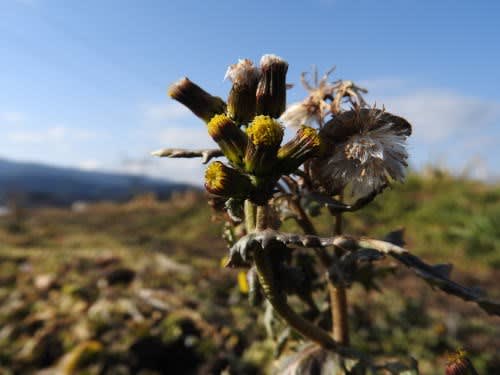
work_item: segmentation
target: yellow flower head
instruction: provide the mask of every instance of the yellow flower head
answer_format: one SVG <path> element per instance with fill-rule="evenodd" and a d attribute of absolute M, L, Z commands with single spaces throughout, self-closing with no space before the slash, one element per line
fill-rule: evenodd
<path fill-rule="evenodd" d="M 320 149 L 320 138 L 317 131 L 314 128 L 306 126 L 302 126 L 297 132 L 295 137 L 280 148 L 278 152 L 278 157 L 280 161 L 280 168 L 282 173 L 286 174 L 294 172 L 300 165 L 308 159 L 317 155 Z"/>
<path fill-rule="evenodd" d="M 205 173 L 205 187 L 208 192 L 217 195 L 225 197 L 242 198 L 246 198 L 253 192 L 253 185 L 249 178 L 235 169 L 225 165 L 221 162 L 217 161 L 209 165 Z"/>
<path fill-rule="evenodd" d="M 208 122 L 207 126 L 209 134 L 212 138 L 216 139 L 220 137 L 221 137 L 224 127 L 236 126 L 229 117 L 224 114 L 218 114 L 214 116 L 213 116 L 211 120 Z"/>
<path fill-rule="evenodd" d="M 214 162 L 209 165 L 205 173 L 205 184 L 209 190 L 215 190 L 213 191 L 223 190 L 225 181 L 227 178 L 227 174 L 225 171 L 225 166 L 220 162 Z"/>
<path fill-rule="evenodd" d="M 268 116 L 260 115 L 255 117 L 250 125 L 247 129 L 247 134 L 252 143 L 258 146 L 260 145 L 267 146 L 278 146 L 281 142 L 283 138 L 284 134 L 284 130 L 282 126 L 275 120 Z"/>
<path fill-rule="evenodd" d="M 237 166 L 241 164 L 245 151 L 247 143 L 247 137 L 244 131 L 242 131 L 226 114 L 217 114 L 208 122 L 207 126 L 209 134 L 219 146 L 221 150 L 232 165 Z"/>

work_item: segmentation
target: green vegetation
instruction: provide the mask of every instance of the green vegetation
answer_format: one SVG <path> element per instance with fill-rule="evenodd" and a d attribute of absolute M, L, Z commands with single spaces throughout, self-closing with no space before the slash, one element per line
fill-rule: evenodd
<path fill-rule="evenodd" d="M 10 217 L 0 217 L 0 373 L 23 374 L 45 369 L 46 373 L 79 374 L 104 374 L 219 373 L 226 368 L 231 373 L 256 374 L 270 369 L 274 347 L 267 338 L 263 322 L 257 318 L 264 307 L 250 308 L 237 284 L 238 270 L 222 269 L 220 263 L 228 248 L 220 237 L 222 223 L 210 220 L 212 213 L 201 193 L 175 195 L 169 202 L 158 202 L 151 197 L 141 197 L 122 205 L 108 203 L 94 204 L 80 211 L 45 209 L 25 213 L 22 223 L 16 223 L 15 230 Z M 431 261 L 455 264 L 453 277 L 463 283 L 483 287 L 493 298 L 500 299 L 497 281 L 500 277 L 500 188 L 434 171 L 425 176 L 411 175 L 406 184 L 397 186 L 377 198 L 373 204 L 356 213 L 346 215 L 346 233 L 382 236 L 404 225 L 407 248 Z M 500 373 L 500 360 L 497 355 L 500 344 L 500 326 L 498 318 L 489 317 L 475 306 L 433 290 L 407 270 L 386 260 L 381 265 L 388 275 L 378 283 L 381 291 L 367 291 L 358 284 L 352 289 L 350 322 L 354 347 L 376 354 L 389 353 L 419 358 L 421 374 L 442 374 L 447 353 L 459 347 L 467 349 L 478 373 Z M 314 220 L 322 233 L 329 233 L 332 223 L 327 221 L 328 215 L 319 215 Z M 298 230 L 290 220 L 282 230 Z M 326 296 L 316 295 L 318 302 Z"/>

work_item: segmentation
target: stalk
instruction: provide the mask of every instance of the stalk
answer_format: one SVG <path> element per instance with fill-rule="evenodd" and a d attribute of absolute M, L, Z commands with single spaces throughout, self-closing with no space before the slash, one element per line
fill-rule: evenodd
<path fill-rule="evenodd" d="M 284 293 L 278 289 L 276 285 L 272 266 L 266 250 L 263 249 L 254 253 L 254 259 L 260 283 L 262 287 L 264 294 L 274 309 L 289 326 L 303 336 L 325 348 L 334 350 L 338 349 L 338 345 L 328 332 L 316 326 L 293 311 L 288 304 Z M 268 214 L 269 208 L 267 204 L 263 206 L 257 206 L 256 217 L 256 230 L 259 231 L 268 228 Z M 244 209 L 247 210 L 247 204 Z"/>
<path fill-rule="evenodd" d="M 332 326 L 334 339 L 343 345 L 348 346 L 350 341 L 349 336 L 348 311 L 348 303 L 346 290 L 341 279 L 335 285 L 329 280 L 328 287 L 330 295 L 332 318 Z M 334 235 L 342 235 L 342 214 L 338 212 L 335 216 L 335 220 Z M 340 256 L 342 252 L 341 248 L 335 247 L 336 256 Z"/>
<path fill-rule="evenodd" d="M 349 346 L 348 306 L 346 290 L 344 286 L 340 284 L 335 286 L 329 278 L 328 285 L 332 318 L 332 330 L 334 339 L 345 346 Z M 292 199 L 291 202 L 293 208 L 297 214 L 297 222 L 305 234 L 317 235 L 317 231 L 300 204 L 296 199 Z M 323 248 L 314 248 L 320 259 L 323 266 L 328 270 L 331 265 L 331 260 Z M 337 236 L 342 234 L 342 213 L 335 214 L 334 232 Z M 341 248 L 335 248 L 336 255 L 341 256 Z"/>
<path fill-rule="evenodd" d="M 255 214 L 256 214 L 255 210 L 255 206 L 251 201 L 247 199 L 244 203 L 244 207 L 245 223 L 247 235 L 255 230 L 255 219 L 256 221 Z"/>
<path fill-rule="evenodd" d="M 305 234 L 318 236 L 318 232 L 304 210 L 298 198 L 292 198 L 290 201 L 291 206 L 297 215 L 296 219 L 297 223 L 301 228 Z M 314 250 L 318 256 L 320 260 L 325 272 L 328 270 L 331 264 L 331 260 L 330 257 L 324 248 L 314 248 Z"/>

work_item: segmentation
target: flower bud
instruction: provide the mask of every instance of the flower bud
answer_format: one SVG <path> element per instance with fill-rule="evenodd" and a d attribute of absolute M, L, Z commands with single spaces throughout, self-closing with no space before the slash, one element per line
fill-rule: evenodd
<path fill-rule="evenodd" d="M 260 72 L 258 68 L 254 66 L 252 62 L 249 59 L 239 60 L 237 64 L 234 64 L 229 67 L 224 78 L 229 78 L 233 84 L 230 92 L 228 98 L 227 112 L 230 117 L 239 124 L 248 124 L 255 115 L 256 107 L 256 91 L 260 76 Z"/>
<path fill-rule="evenodd" d="M 284 129 L 277 121 L 268 116 L 260 116 L 256 116 L 249 126 L 246 131 L 249 139 L 247 146 L 245 157 L 245 168 L 247 172 L 260 176 L 272 175 L 277 159 L 277 153 L 284 134 Z"/>
<path fill-rule="evenodd" d="M 169 87 L 168 92 L 169 96 L 183 104 L 189 109 L 198 117 L 208 123 L 213 116 L 217 114 L 224 113 L 226 109 L 226 105 L 221 98 L 213 96 L 191 81 L 186 76 Z"/>
<path fill-rule="evenodd" d="M 467 357 L 467 353 L 463 350 L 458 350 L 457 352 L 449 356 L 448 362 L 445 373 L 447 375 L 479 375 L 473 366 L 471 361 Z"/>
<path fill-rule="evenodd" d="M 242 161 L 245 153 L 247 142 L 247 136 L 229 117 L 223 114 L 219 114 L 214 116 L 207 125 L 209 134 L 219 146 L 226 157 L 233 165 L 240 166 L 242 165 Z"/>
<path fill-rule="evenodd" d="M 317 155 L 320 149 L 320 139 L 316 130 L 313 128 L 306 126 L 302 126 L 297 132 L 295 137 L 280 148 L 278 152 L 278 158 L 280 162 L 280 172 L 284 174 L 292 173 L 304 162 L 311 157 Z"/>
<path fill-rule="evenodd" d="M 286 108 L 286 76 L 288 68 L 288 63 L 279 57 L 274 55 L 264 55 L 261 59 L 260 63 L 261 71 L 261 77 L 257 89 L 257 105 L 256 110 L 257 114 L 261 114 L 270 116 L 274 118 L 279 118 Z"/>
<path fill-rule="evenodd" d="M 209 165 L 205 173 L 205 187 L 208 192 L 218 196 L 238 198 L 245 199 L 253 192 L 253 185 L 248 177 L 237 170 L 223 164 L 222 162 L 216 161 Z"/>

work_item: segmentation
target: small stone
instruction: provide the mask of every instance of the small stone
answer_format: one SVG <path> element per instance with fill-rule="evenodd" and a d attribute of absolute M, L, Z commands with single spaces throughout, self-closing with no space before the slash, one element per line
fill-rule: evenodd
<path fill-rule="evenodd" d="M 41 291 L 47 291 L 51 289 L 56 286 L 56 279 L 54 275 L 52 274 L 43 274 L 39 275 L 34 278 L 34 282 L 35 288 Z"/>

